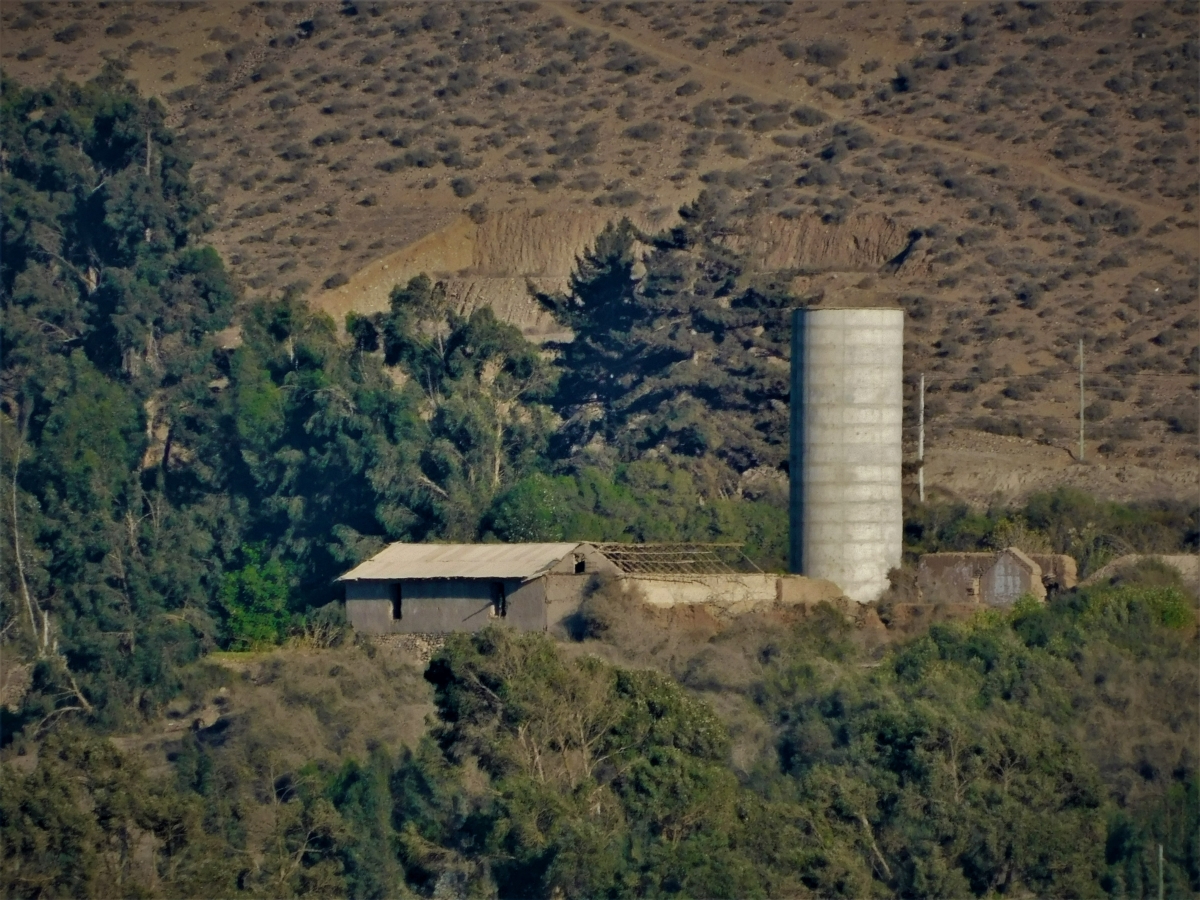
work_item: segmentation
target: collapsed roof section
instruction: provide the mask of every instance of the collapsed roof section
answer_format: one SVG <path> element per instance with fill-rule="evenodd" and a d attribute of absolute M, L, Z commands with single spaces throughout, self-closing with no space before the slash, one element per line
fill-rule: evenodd
<path fill-rule="evenodd" d="M 747 574 L 761 571 L 742 553 L 740 544 L 688 542 L 636 544 L 632 543 L 555 542 L 549 543 L 438 544 L 397 542 L 337 579 L 342 582 L 456 579 L 533 579 L 552 570 L 567 557 L 586 547 L 594 549 L 624 575 L 657 578 Z"/>
<path fill-rule="evenodd" d="M 742 553 L 740 544 L 724 543 L 673 542 L 640 544 L 626 543 L 595 543 L 596 549 L 627 575 L 648 576 L 735 575 L 761 571 Z"/>

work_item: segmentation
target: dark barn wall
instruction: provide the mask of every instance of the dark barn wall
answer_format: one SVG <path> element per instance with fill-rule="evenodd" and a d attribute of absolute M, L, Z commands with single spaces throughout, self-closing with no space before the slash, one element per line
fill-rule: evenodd
<path fill-rule="evenodd" d="M 376 634 L 390 633 L 393 629 L 391 595 L 389 582 L 353 581 L 345 583 L 346 612 L 348 621 L 357 632 Z"/>
<path fill-rule="evenodd" d="M 542 579 L 545 585 L 547 630 L 554 636 L 561 639 L 573 636 L 579 624 L 575 620 L 580 609 L 591 576 L 587 574 L 549 574 Z"/>
<path fill-rule="evenodd" d="M 491 624 L 502 624 L 523 631 L 543 631 L 546 625 L 545 589 L 541 579 L 523 583 L 518 580 L 504 580 L 507 611 L 504 617 L 493 616 L 493 585 L 500 580 L 476 579 L 448 579 L 444 580 L 406 580 L 399 582 L 401 593 L 401 619 L 392 620 L 392 582 L 347 582 L 346 587 L 347 617 L 356 630 L 365 633 L 438 633 L 479 631 Z"/>
<path fill-rule="evenodd" d="M 544 631 L 546 627 L 545 590 L 544 580 L 540 578 L 528 582 L 512 581 L 506 582 L 507 602 L 507 615 L 502 623 L 521 631 Z"/>
<path fill-rule="evenodd" d="M 424 581 L 406 580 L 401 582 L 402 618 L 394 624 L 392 631 L 402 633 L 431 633 L 481 630 L 497 620 L 491 617 L 492 605 L 491 581 L 457 580 Z"/>

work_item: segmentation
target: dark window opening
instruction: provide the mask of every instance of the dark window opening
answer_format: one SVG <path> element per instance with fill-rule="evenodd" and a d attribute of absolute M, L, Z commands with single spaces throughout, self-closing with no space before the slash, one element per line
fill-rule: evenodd
<path fill-rule="evenodd" d="M 400 583 L 393 583 L 391 586 L 391 602 L 392 620 L 398 620 L 402 618 L 402 592 Z"/>
<path fill-rule="evenodd" d="M 586 562 L 584 558 L 577 556 L 574 561 L 574 574 L 583 574 L 586 570 Z"/>
<path fill-rule="evenodd" d="M 504 584 L 501 582 L 494 582 L 492 585 L 492 604 L 491 615 L 494 617 L 505 617 L 507 612 L 507 599 Z"/>

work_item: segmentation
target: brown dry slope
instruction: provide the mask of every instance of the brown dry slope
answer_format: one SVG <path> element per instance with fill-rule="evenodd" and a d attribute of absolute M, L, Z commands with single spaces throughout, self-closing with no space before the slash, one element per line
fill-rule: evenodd
<path fill-rule="evenodd" d="M 960 139 L 910 122 L 907 117 L 909 110 L 877 109 L 859 119 L 859 125 L 881 139 L 897 138 L 910 142 L 930 142 L 951 157 L 989 166 L 1003 165 L 1033 174 L 1057 188 L 1085 190 L 1102 199 L 1128 205 L 1152 217 L 1168 211 L 1180 211 L 1182 204 L 1163 204 L 1162 198 L 1143 193 L 1139 196 L 1108 190 L 1105 181 L 1074 166 L 1055 165 L 1047 159 L 1059 155 L 1040 147 L 1014 149 L 1012 144 L 964 147 Z M 693 38 L 688 49 L 679 48 L 677 41 L 683 34 L 673 33 L 676 42 L 660 36 L 656 42 L 631 29 L 628 19 L 611 20 L 611 7 L 606 7 L 600 14 L 610 32 L 634 47 L 688 65 L 693 75 L 728 86 L 736 85 L 757 95 L 810 104 L 833 116 L 845 115 L 848 111 L 831 102 L 839 93 L 820 89 L 810 70 L 772 79 L 772 69 L 777 61 L 770 52 L 750 54 L 745 64 L 728 63 L 731 47 L 722 47 L 719 54 L 712 49 L 713 42 Z M 861 58 L 873 50 L 887 57 L 900 70 L 910 69 L 903 51 L 904 41 L 860 39 L 858 30 L 851 24 L 847 30 L 838 29 L 836 33 L 849 39 L 841 41 L 826 39 L 833 53 L 841 46 L 848 59 Z M 775 23 L 769 30 L 758 26 L 767 24 L 759 19 L 749 23 L 744 15 L 737 27 L 738 42 L 749 46 L 771 42 L 782 34 Z M 967 13 L 958 8 L 943 12 L 928 6 L 921 10 L 920 18 L 947 19 L 957 27 L 969 17 L 977 22 L 987 13 L 983 6 Z M 882 23 L 871 31 L 887 34 L 893 29 L 903 30 L 910 19 L 906 13 L 899 13 L 892 7 L 885 18 L 883 9 L 877 5 L 868 18 Z M 876 85 L 887 85 L 895 81 L 896 72 L 882 67 L 882 59 L 877 56 L 859 69 L 881 74 L 873 80 Z M 1195 234 L 1172 230 L 1163 242 L 1177 249 L 1195 250 Z M 584 26 L 592 23 L 587 15 L 572 8 L 569 3 L 553 3 L 554 8 L 569 21 Z M 953 34 L 931 29 L 915 44 L 918 48 Z M 822 18 L 827 21 L 837 21 L 842 10 L 826 4 Z M 1106 32 L 1100 33 L 1089 49 L 1108 49 L 1105 44 Z M 851 96 L 870 84 L 870 80 L 847 86 L 855 89 Z M 866 3 L 846 3 L 847 16 Z M 711 16 L 729 18 L 729 11 L 716 10 Z M 666 15 L 679 8 L 674 4 L 663 4 Z M 955 102 L 952 96 L 938 96 L 940 103 Z M 638 13 L 644 16 L 648 5 L 639 3 Z M 1043 42 L 1058 48 L 1059 42 L 1048 38 Z M 1005 49 L 1019 49 L 1011 39 Z M 945 70 L 939 58 L 931 64 Z M 778 51 L 786 55 L 785 40 Z M 1010 27 L 1009 31 L 1020 33 L 1020 28 Z M 1051 12 L 1045 22 L 1055 21 Z M 829 68 L 826 63 L 816 62 L 818 66 Z M 805 12 L 818 11 L 811 6 Z M 793 61 L 793 70 L 801 64 Z M 1004 15 L 993 10 L 992 16 Z M 953 45 L 960 43 L 955 35 Z"/>
<path fill-rule="evenodd" d="M 487 302 L 534 337 L 558 330 L 526 294 L 526 280 L 542 288 L 562 286 L 575 256 L 603 222 L 625 214 L 647 229 L 671 224 L 678 207 L 705 190 L 720 197 L 728 244 L 745 253 L 750 274 L 785 273 L 798 296 L 834 299 L 857 290 L 899 296 L 908 311 L 908 381 L 927 373 L 931 463 L 939 484 L 976 499 L 992 484 L 1014 493 L 1066 480 L 1131 496 L 1196 491 L 1198 337 L 1197 4 L 903 4 L 853 1 L 841 4 L 395 4 L 378 2 L 250 4 L 6 5 L 0 13 L 5 71 L 27 80 L 88 76 L 110 57 L 166 103 L 196 151 L 197 173 L 215 199 L 213 240 L 254 294 L 300 289 L 333 314 L 381 308 L 392 285 L 421 270 L 443 279 L 462 311 Z M 1089 370 L 1089 467 L 1070 462 L 1077 415 L 1076 346 L 1082 337 Z M 919 232 L 902 266 L 886 263 Z"/>
<path fill-rule="evenodd" d="M 998 498 L 1019 498 L 1065 485 L 1083 490 L 1097 496 L 1123 501 L 1139 500 L 1149 497 L 1186 498 L 1197 494 L 1196 467 L 1140 465 L 1133 461 L 1100 458 L 1087 465 L 1077 465 L 1074 455 L 1066 449 L 1015 437 L 984 433 L 974 430 L 951 429 L 941 435 L 927 452 L 926 483 L 932 494 L 945 493 L 983 506 Z"/>

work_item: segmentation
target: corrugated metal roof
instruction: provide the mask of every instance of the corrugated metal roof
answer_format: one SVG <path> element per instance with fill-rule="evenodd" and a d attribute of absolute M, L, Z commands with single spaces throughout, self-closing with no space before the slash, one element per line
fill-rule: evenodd
<path fill-rule="evenodd" d="M 393 544 L 341 577 L 338 581 L 465 578 L 469 579 L 506 578 L 530 579 L 544 572 L 577 548 L 579 543 L 453 544 L 400 543 Z"/>

